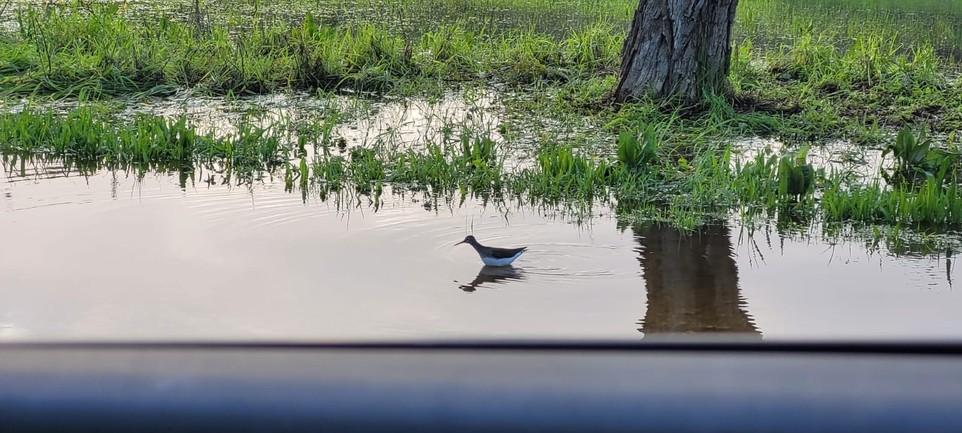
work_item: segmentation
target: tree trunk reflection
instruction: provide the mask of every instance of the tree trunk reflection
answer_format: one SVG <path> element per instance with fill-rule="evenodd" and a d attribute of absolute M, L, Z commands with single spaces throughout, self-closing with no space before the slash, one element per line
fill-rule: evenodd
<path fill-rule="evenodd" d="M 714 333 L 718 332 L 746 334 L 758 338 L 762 337 L 745 308 L 745 302 L 739 293 L 737 268 L 733 255 L 729 231 L 727 227 L 711 227 L 697 233 L 684 234 L 666 225 L 632 228 L 638 243 L 639 261 L 643 269 L 647 292 L 647 313 L 639 322 L 639 331 L 647 335 L 666 333 Z"/>

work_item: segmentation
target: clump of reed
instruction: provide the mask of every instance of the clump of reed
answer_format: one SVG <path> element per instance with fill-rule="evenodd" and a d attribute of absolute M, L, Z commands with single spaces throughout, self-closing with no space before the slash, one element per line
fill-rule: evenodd
<path fill-rule="evenodd" d="M 815 168 L 804 161 L 805 148 L 793 154 L 779 155 L 759 154 L 745 164 L 736 163 L 733 170 L 734 176 L 730 186 L 737 197 L 744 216 L 749 217 L 760 214 L 768 217 L 805 216 L 807 223 L 885 224 L 921 230 L 935 229 L 940 230 L 962 226 L 962 198 L 958 186 L 958 173 L 962 163 L 957 153 L 942 149 L 930 148 L 931 143 L 917 144 L 910 129 L 904 129 L 886 151 L 894 152 L 896 156 L 889 166 L 881 168 L 888 181 L 879 178 L 866 182 L 837 171 L 826 173 L 823 168 Z M 938 164 L 925 162 L 927 157 L 931 159 L 933 154 L 938 156 Z"/>
<path fill-rule="evenodd" d="M 217 163 L 241 170 L 267 169 L 279 166 L 291 151 L 281 143 L 280 138 L 266 129 L 249 124 L 240 124 L 236 133 L 225 137 L 214 137 L 211 133 L 204 134 L 197 132 L 183 116 L 171 119 L 143 114 L 136 115 L 132 120 L 118 125 L 117 119 L 100 106 L 84 104 L 62 114 L 29 106 L 20 112 L 0 114 L 0 153 L 46 155 L 93 163 L 150 165 L 154 164 L 191 166 L 196 163 Z"/>
<path fill-rule="evenodd" d="M 426 142 L 421 150 L 411 147 L 401 148 L 385 143 L 375 143 L 369 147 L 356 147 L 351 150 L 349 157 L 327 154 L 317 156 L 311 167 L 313 175 L 312 181 L 325 193 L 337 192 L 349 186 L 358 194 L 379 196 L 385 184 L 390 184 L 398 191 L 404 190 L 427 191 L 431 193 L 450 196 L 457 192 L 466 197 L 472 194 L 487 195 L 500 193 L 506 176 L 503 157 L 498 155 L 497 144 L 489 136 L 465 130 L 456 141 Z"/>
<path fill-rule="evenodd" d="M 943 183 L 953 166 L 959 163 L 960 152 L 952 139 L 948 140 L 949 148 L 938 148 L 932 147 L 932 140 L 926 137 L 924 128 L 920 133 L 918 139 L 907 125 L 898 132 L 896 139 L 885 146 L 881 156 L 892 155 L 895 164 L 888 170 L 882 170 L 882 174 L 887 182 L 898 184 L 913 184 L 922 180 L 933 179 Z"/>
<path fill-rule="evenodd" d="M 830 177 L 823 191 L 821 200 L 826 220 L 865 223 L 882 223 L 922 229 L 930 228 L 941 229 L 962 226 L 962 197 L 957 185 L 957 178 L 945 185 L 935 179 L 926 179 L 922 184 L 912 188 L 893 187 L 876 182 L 866 185 L 847 185 L 835 177 Z"/>
<path fill-rule="evenodd" d="M 882 178 L 866 185 L 854 184 L 845 177 L 835 174 L 826 179 L 825 185 L 822 189 L 822 205 L 828 220 L 839 221 L 854 221 L 866 223 L 885 223 L 918 229 L 929 228 L 941 229 L 959 226 L 962 222 L 962 191 L 958 189 L 959 171 L 962 167 L 962 159 L 954 141 L 954 134 L 949 136 L 945 147 L 938 147 L 922 132 L 917 136 L 906 126 L 885 148 L 883 155 L 891 154 L 893 158 L 891 166 L 881 168 Z"/>

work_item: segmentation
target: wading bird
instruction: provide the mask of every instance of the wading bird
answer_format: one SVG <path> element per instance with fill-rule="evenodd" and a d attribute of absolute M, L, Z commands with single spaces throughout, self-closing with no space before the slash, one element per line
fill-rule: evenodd
<path fill-rule="evenodd" d="M 511 248 L 500 248 L 484 246 L 477 242 L 473 235 L 469 235 L 463 240 L 455 244 L 455 246 L 464 243 L 470 244 L 476 250 L 484 264 L 490 266 L 505 266 L 510 264 L 516 259 L 525 251 L 527 247 Z"/>

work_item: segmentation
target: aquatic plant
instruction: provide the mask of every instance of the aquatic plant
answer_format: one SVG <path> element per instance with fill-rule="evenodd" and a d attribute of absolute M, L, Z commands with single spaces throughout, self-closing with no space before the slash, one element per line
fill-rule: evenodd
<path fill-rule="evenodd" d="M 896 224 L 919 229 L 931 228 L 942 229 L 950 227 L 958 227 L 962 222 L 962 198 L 956 182 L 951 182 L 946 186 L 934 178 L 928 178 L 917 188 L 906 188 L 894 187 L 876 182 L 866 185 L 851 185 L 843 181 L 837 176 L 831 176 L 822 191 L 821 204 L 826 220 L 835 221 Z"/>
<path fill-rule="evenodd" d="M 755 155 L 754 159 L 746 161 L 736 160 L 732 172 L 732 192 L 739 200 L 743 216 L 747 219 L 760 213 L 768 218 L 773 215 L 780 197 L 785 197 L 779 194 L 779 183 L 777 173 L 781 159 L 776 155 L 768 155 L 760 152 Z"/>
<path fill-rule="evenodd" d="M 625 169 L 631 172 L 638 172 L 642 170 L 649 164 L 655 161 L 658 144 L 658 140 L 653 125 L 649 124 L 639 130 L 630 130 L 619 133 L 617 144 L 617 158 L 620 165 Z"/>
<path fill-rule="evenodd" d="M 519 186 L 516 190 L 526 190 L 529 200 L 540 200 L 549 202 L 566 201 L 576 201 L 590 203 L 603 192 L 609 183 L 611 172 L 609 164 L 603 159 L 587 155 L 572 147 L 549 141 L 540 147 L 535 156 L 535 165 L 529 168 L 525 168 L 518 174 Z"/>
<path fill-rule="evenodd" d="M 894 159 L 895 165 L 888 170 L 882 170 L 882 174 L 889 182 L 906 183 L 915 183 L 922 179 L 933 179 L 943 180 L 953 164 L 958 164 L 958 153 L 943 149 L 933 148 L 931 139 L 927 139 L 924 128 L 917 138 L 908 126 L 907 126 L 900 130 L 895 140 L 884 147 L 882 157 L 891 154 Z"/>
<path fill-rule="evenodd" d="M 216 163 L 247 171 L 272 168 L 279 165 L 292 149 L 282 145 L 279 137 L 266 129 L 247 124 L 239 124 L 237 133 L 221 137 L 199 133 L 182 116 L 172 119 L 142 114 L 125 123 L 118 124 L 105 108 L 93 105 L 82 105 L 63 114 L 30 106 L 17 113 L 0 114 L 0 152 L 7 153 L 50 155 L 93 163 L 122 164 L 174 164 L 191 165 L 197 163 Z"/>
<path fill-rule="evenodd" d="M 809 194 L 813 192 L 815 177 L 815 171 L 812 165 L 806 162 L 806 156 L 808 151 L 808 147 L 804 147 L 793 155 L 788 155 L 784 156 L 779 160 L 777 177 L 778 181 L 778 195 L 781 197 L 790 197 L 797 199 L 801 196 Z"/>

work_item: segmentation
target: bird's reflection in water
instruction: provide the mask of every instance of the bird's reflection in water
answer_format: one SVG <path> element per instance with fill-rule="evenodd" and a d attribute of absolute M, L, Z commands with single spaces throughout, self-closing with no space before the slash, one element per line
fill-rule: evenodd
<path fill-rule="evenodd" d="M 491 285 L 496 284 L 502 284 L 506 282 L 505 280 L 524 280 L 524 271 L 509 265 L 507 266 L 486 266 L 482 267 L 477 276 L 470 283 L 460 285 L 459 288 L 466 292 L 473 292 L 483 284 Z"/>

